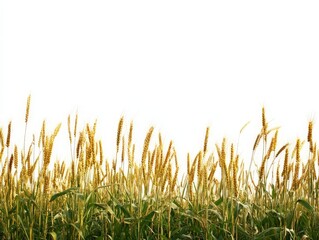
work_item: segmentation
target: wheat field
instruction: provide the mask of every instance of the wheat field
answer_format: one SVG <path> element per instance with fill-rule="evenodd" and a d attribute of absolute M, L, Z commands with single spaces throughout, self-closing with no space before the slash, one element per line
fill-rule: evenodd
<path fill-rule="evenodd" d="M 102 141 L 96 138 L 96 123 L 84 125 L 83 129 L 78 129 L 78 116 L 69 116 L 67 124 L 71 156 L 69 163 L 53 159 L 52 153 L 56 137 L 60 132 L 61 123 L 52 131 L 48 131 L 44 120 L 38 138 L 33 137 L 32 142 L 26 142 L 26 138 L 31 98 L 29 95 L 26 106 L 24 142 L 23 147 L 11 142 L 12 125 L 10 121 L 7 126 L 0 126 L 0 240 L 19 239 L 255 239 L 319 239 L 319 213 L 318 208 L 319 180 L 319 154 L 316 142 L 313 138 L 313 121 L 309 121 L 305 139 L 298 138 L 294 142 L 278 145 L 278 134 L 280 129 L 269 126 L 264 108 L 262 107 L 260 129 L 256 131 L 256 139 L 253 146 L 245 146 L 246 151 L 251 152 L 251 159 L 244 159 L 238 155 L 236 145 L 225 138 L 216 144 L 209 141 L 210 129 L 207 127 L 202 147 L 194 157 L 188 154 L 187 159 L 178 159 L 173 141 L 166 143 L 160 133 L 155 135 L 153 126 L 146 133 L 141 155 L 136 154 L 133 140 L 134 126 L 132 122 L 128 123 L 122 116 L 118 124 L 116 139 L 116 154 L 111 159 L 104 157 Z M 187 165 L 185 174 L 180 173 L 180 164 Z M 122 127 L 127 124 L 129 132 L 124 132 Z M 209 151 L 208 145 L 213 146 L 213 150 Z"/>

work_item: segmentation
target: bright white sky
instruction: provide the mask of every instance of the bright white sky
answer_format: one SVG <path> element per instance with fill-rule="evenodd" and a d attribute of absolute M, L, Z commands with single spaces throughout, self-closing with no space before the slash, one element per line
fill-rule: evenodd
<path fill-rule="evenodd" d="M 81 121 L 92 123 L 97 117 L 99 135 L 106 146 L 109 159 L 114 156 L 117 125 L 119 118 L 124 114 L 127 126 L 132 119 L 135 124 L 135 142 L 142 145 L 147 130 L 152 125 L 163 134 L 165 143 L 174 140 L 180 160 L 184 162 L 187 151 L 194 153 L 202 146 L 206 125 L 211 127 L 210 149 L 225 136 L 236 142 L 240 128 L 248 121 L 252 121 L 243 134 L 240 152 L 250 151 L 255 137 L 259 130 L 261 109 L 264 104 L 268 118 L 273 126 L 282 125 L 281 138 L 289 140 L 298 136 L 306 137 L 307 121 L 314 118 L 318 130 L 319 99 L 317 85 L 319 78 L 319 1 L 143 1 L 11 1 L 1 1 L 1 39 L 0 124 L 5 130 L 9 120 L 13 120 L 13 134 L 19 142 L 23 137 L 23 130 L 25 105 L 28 94 L 32 94 L 29 133 L 38 135 L 42 120 L 46 119 L 51 131 L 58 122 L 63 122 L 62 135 L 66 135 L 67 116 L 78 111 Z M 57 150 L 57 155 L 70 149 L 61 143 Z"/>

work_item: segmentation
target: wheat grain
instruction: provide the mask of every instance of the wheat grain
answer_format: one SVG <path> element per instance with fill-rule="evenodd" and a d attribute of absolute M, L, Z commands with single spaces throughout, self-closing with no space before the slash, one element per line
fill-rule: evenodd
<path fill-rule="evenodd" d="M 70 119 L 70 115 L 68 115 L 68 132 L 70 145 L 72 142 L 72 136 L 71 132 Z"/>
<path fill-rule="evenodd" d="M 74 125 L 74 134 L 73 135 L 75 139 L 77 132 L 78 118 L 78 113 L 76 113 L 76 115 Z"/>
<path fill-rule="evenodd" d="M 267 158 L 267 156 L 264 156 L 259 170 L 259 183 L 261 183 L 263 179 L 265 170 L 265 165 Z"/>
<path fill-rule="evenodd" d="M 13 154 L 11 154 L 10 159 L 8 165 L 8 175 L 10 175 L 12 170 L 12 166 L 13 164 L 14 158 Z"/>
<path fill-rule="evenodd" d="M 59 123 L 54 130 L 53 135 L 52 134 L 53 139 L 56 137 L 59 132 L 60 129 L 62 124 L 60 123 Z"/>
<path fill-rule="evenodd" d="M 285 152 L 284 163 L 282 172 L 281 176 L 285 178 L 283 179 L 287 179 L 288 167 L 289 150 L 288 148 L 287 148 L 286 147 Z"/>
<path fill-rule="evenodd" d="M 171 156 L 172 147 L 173 145 L 173 141 L 170 141 L 170 143 L 167 151 L 165 157 L 164 161 L 162 165 L 162 168 L 165 168 L 166 165 Z"/>
<path fill-rule="evenodd" d="M 308 125 L 308 129 L 307 140 L 308 142 L 312 142 L 312 137 L 313 133 L 312 135 L 313 129 L 313 121 L 309 121 Z"/>
<path fill-rule="evenodd" d="M 7 135 L 6 144 L 7 149 L 10 145 L 11 133 L 11 122 L 12 124 L 11 120 L 8 125 Z"/>
<path fill-rule="evenodd" d="M 128 146 L 130 147 L 132 143 L 133 129 L 133 121 L 131 121 L 130 124 L 129 132 L 128 141 Z"/>
<path fill-rule="evenodd" d="M 125 139 L 123 135 L 122 140 L 122 145 L 121 160 L 122 165 L 124 163 L 125 155 Z"/>
<path fill-rule="evenodd" d="M 259 144 L 260 140 L 262 136 L 261 134 L 258 134 L 255 140 L 253 147 L 253 150 L 254 152 Z"/>
<path fill-rule="evenodd" d="M 174 189 L 176 185 L 178 176 L 179 169 L 178 165 L 175 170 L 174 176 L 172 181 L 171 192 L 174 192 Z"/>
<path fill-rule="evenodd" d="M 201 176 L 203 184 L 203 194 L 204 192 L 203 196 L 205 196 L 206 192 L 207 194 L 208 188 L 208 184 L 207 173 L 207 169 L 205 165 L 202 170 L 202 176 Z"/>
<path fill-rule="evenodd" d="M 276 159 L 280 154 L 281 153 L 289 146 L 289 143 L 286 144 L 279 149 L 275 156 Z"/>
<path fill-rule="evenodd" d="M 197 176 L 200 182 L 201 180 L 201 175 L 202 165 L 203 155 L 202 151 L 200 151 L 197 156 L 197 160 L 198 158 L 197 163 L 198 163 L 197 170 Z"/>
<path fill-rule="evenodd" d="M 292 187 L 294 189 L 298 188 L 297 187 L 298 180 L 299 176 L 300 160 L 300 140 L 298 137 L 296 144 L 296 159 L 294 173 Z"/>
<path fill-rule="evenodd" d="M 2 128 L 0 126 L 0 143 L 3 148 L 4 146 L 4 140 Z"/>
<path fill-rule="evenodd" d="M 212 166 L 208 177 L 208 181 L 211 182 L 213 179 L 215 172 L 217 168 L 217 164 L 219 163 L 215 162 Z"/>
<path fill-rule="evenodd" d="M 103 151 L 102 142 L 103 141 L 99 140 L 99 148 L 100 160 L 100 164 L 99 162 L 100 166 L 102 166 L 104 157 L 103 155 Z"/>
<path fill-rule="evenodd" d="M 116 145 L 117 153 L 119 152 L 119 148 L 121 137 L 122 128 L 123 126 L 124 116 L 122 116 L 119 121 L 118 125 L 117 136 L 116 141 Z"/>
<path fill-rule="evenodd" d="M 309 149 L 312 154 L 314 152 L 313 141 L 313 121 L 309 121 L 308 126 L 308 131 L 307 140 L 309 143 Z"/>
<path fill-rule="evenodd" d="M 262 107 L 262 132 L 265 139 L 266 139 L 267 135 L 267 129 L 268 125 L 266 119 L 265 113 L 265 109 L 266 108 Z"/>
<path fill-rule="evenodd" d="M 46 123 L 45 119 L 42 123 L 42 125 L 41 129 L 38 143 L 38 146 L 39 148 L 41 143 L 43 147 L 45 145 L 46 129 Z"/>
<path fill-rule="evenodd" d="M 278 131 L 277 129 L 273 138 L 272 152 L 275 152 L 276 150 L 278 135 Z"/>
<path fill-rule="evenodd" d="M 152 135 L 152 133 L 154 129 L 155 128 L 151 127 L 148 132 L 145 138 L 143 148 L 142 158 L 141 160 L 143 173 L 144 175 L 142 176 L 145 176 L 145 169 L 146 165 L 145 161 L 146 159 L 149 146 L 151 137 Z"/>
<path fill-rule="evenodd" d="M 206 154 L 208 141 L 210 128 L 208 127 L 207 126 L 206 130 L 204 142 L 203 149 L 203 154 L 205 155 Z"/>
<path fill-rule="evenodd" d="M 14 166 L 16 170 L 18 167 L 18 149 L 17 145 L 15 145 L 14 150 Z"/>
<path fill-rule="evenodd" d="M 187 153 L 187 175 L 191 174 L 190 173 L 190 155 L 191 154 Z M 319 161 L 318 159 L 318 163 L 319 165 Z"/>
<path fill-rule="evenodd" d="M 84 133 L 82 132 L 80 132 L 80 134 L 76 148 L 76 157 L 79 158 L 80 153 L 82 146 L 82 144 L 84 140 Z"/>
<path fill-rule="evenodd" d="M 25 116 L 25 123 L 27 123 L 28 122 L 29 114 L 30 107 L 31 95 L 29 95 L 27 99 L 26 109 Z"/>
<path fill-rule="evenodd" d="M 276 188 L 279 189 L 280 185 L 280 178 L 279 169 L 280 165 L 278 163 L 276 171 Z"/>
<path fill-rule="evenodd" d="M 46 175 L 45 176 L 44 180 L 43 189 L 44 197 L 46 197 L 48 193 L 50 188 L 49 184 L 50 180 L 50 172 Z"/>
<path fill-rule="evenodd" d="M 237 197 L 238 195 L 238 189 L 237 178 L 238 162 L 239 156 L 237 155 L 235 160 L 233 162 L 233 168 L 232 166 L 233 174 L 232 179 L 234 192 L 234 196 Z"/>
<path fill-rule="evenodd" d="M 222 176 L 226 181 L 227 187 L 231 186 L 230 185 L 230 182 L 228 170 L 226 166 L 226 138 L 223 138 L 222 145 L 220 153 L 220 159 L 219 157 L 220 163 L 220 165 L 222 169 Z"/>

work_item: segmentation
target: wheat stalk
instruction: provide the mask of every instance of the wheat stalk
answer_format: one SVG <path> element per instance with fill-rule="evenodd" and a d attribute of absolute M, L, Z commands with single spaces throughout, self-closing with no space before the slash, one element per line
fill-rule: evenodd
<path fill-rule="evenodd" d="M 203 149 L 203 154 L 205 155 L 206 154 L 208 141 L 210 128 L 208 127 L 207 126 L 206 130 L 204 142 Z"/>
<path fill-rule="evenodd" d="M 151 137 L 154 129 L 154 127 L 151 127 L 148 132 L 146 136 L 144 141 L 142 157 L 141 162 L 142 164 L 143 174 L 145 173 L 145 168 L 146 164 L 145 161 L 146 159 L 149 146 Z M 142 176 L 146 177 L 145 176 L 145 175 Z"/>
<path fill-rule="evenodd" d="M 124 116 L 122 116 L 119 121 L 118 126 L 117 134 L 116 143 L 116 153 L 120 152 L 119 151 L 119 147 L 121 138 L 121 134 L 123 126 Z"/>
<path fill-rule="evenodd" d="M 8 125 L 7 136 L 6 142 L 6 146 L 8 149 L 10 145 L 11 133 L 11 122 L 12 124 L 11 120 Z"/>
<path fill-rule="evenodd" d="M 299 174 L 300 162 L 300 139 L 298 138 L 296 142 L 296 148 L 295 146 L 296 152 L 296 159 L 294 173 L 292 185 L 292 189 L 296 190 L 297 188 Z"/>

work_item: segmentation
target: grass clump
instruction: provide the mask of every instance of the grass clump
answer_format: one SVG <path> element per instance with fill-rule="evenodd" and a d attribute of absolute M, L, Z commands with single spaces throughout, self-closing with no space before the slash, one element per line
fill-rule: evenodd
<path fill-rule="evenodd" d="M 317 145 L 313 138 L 313 122 L 309 121 L 307 139 L 297 139 L 295 143 L 278 146 L 279 129 L 269 127 L 263 107 L 262 114 L 261 128 L 251 149 L 252 155 L 251 160 L 243 159 L 238 155 L 235 144 L 228 142 L 226 138 L 216 144 L 213 151 L 209 152 L 209 128 L 206 129 L 203 147 L 193 158 L 188 154 L 187 159 L 179 160 L 172 140 L 166 147 L 159 133 L 157 138 L 153 127 L 148 130 L 144 142 L 141 157 L 135 156 L 135 145 L 133 141 L 133 125 L 131 121 L 128 136 L 123 131 L 124 117 L 120 117 L 116 139 L 116 156 L 109 160 L 105 158 L 101 140 L 96 140 L 96 123 L 86 125 L 82 130 L 78 130 L 78 115 L 75 116 L 73 127 L 71 115 L 67 118 L 70 147 L 70 160 L 68 164 L 62 161 L 52 162 L 52 153 L 56 137 L 62 124 L 58 124 L 52 133 L 47 132 L 45 120 L 37 140 L 34 136 L 32 142 L 27 144 L 25 138 L 22 150 L 11 142 L 11 122 L 4 128 L 0 127 L 0 239 L 189 239 L 319 239 L 318 182 L 319 159 Z M 29 119 L 30 96 L 27 101 L 25 120 L 25 136 Z M 185 162 L 187 166 L 186 174 L 181 177 L 179 164 Z M 308 157 L 303 159 L 300 151 L 308 151 Z M 258 157 L 260 164 L 255 163 Z"/>

